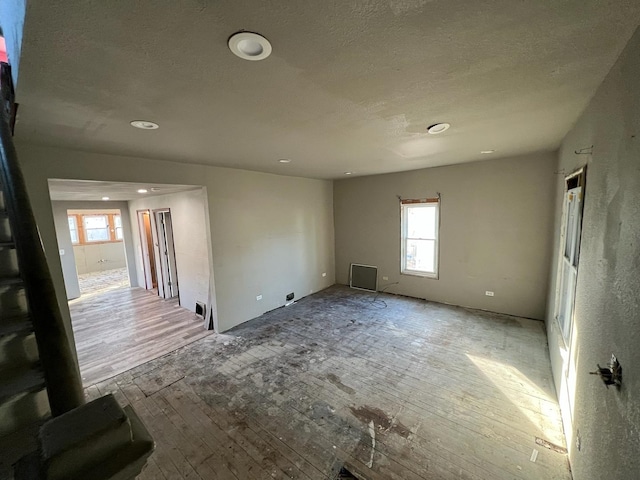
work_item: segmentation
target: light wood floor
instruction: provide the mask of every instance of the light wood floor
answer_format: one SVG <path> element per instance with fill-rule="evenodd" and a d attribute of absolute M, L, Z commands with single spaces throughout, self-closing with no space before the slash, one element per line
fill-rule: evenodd
<path fill-rule="evenodd" d="M 224 335 L 211 335 L 170 354 L 87 389 L 89 399 L 112 392 L 122 404 L 131 403 L 153 435 L 158 446 L 140 479 L 333 479 L 343 464 L 362 479 L 432 480 L 437 479 L 571 479 L 565 455 L 536 443 L 545 441 L 564 446 L 559 412 L 553 389 L 544 326 L 539 322 L 387 295 L 378 296 L 334 286 L 286 308 L 275 310 Z"/>
<path fill-rule="evenodd" d="M 177 300 L 169 301 L 162 299 L 152 292 L 139 288 L 120 288 L 106 290 L 99 290 L 69 302 L 79 364 L 84 386 L 86 387 L 109 378 L 163 355 L 212 333 L 203 328 L 203 321 L 188 310 L 178 306 Z"/>

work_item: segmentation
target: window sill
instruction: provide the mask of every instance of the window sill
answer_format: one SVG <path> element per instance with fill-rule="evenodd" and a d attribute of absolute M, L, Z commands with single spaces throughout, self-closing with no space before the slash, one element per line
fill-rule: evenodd
<path fill-rule="evenodd" d="M 426 278 L 438 280 L 439 278 L 438 274 L 426 273 L 415 271 L 401 271 L 401 275 L 415 276 L 416 277 Z"/>

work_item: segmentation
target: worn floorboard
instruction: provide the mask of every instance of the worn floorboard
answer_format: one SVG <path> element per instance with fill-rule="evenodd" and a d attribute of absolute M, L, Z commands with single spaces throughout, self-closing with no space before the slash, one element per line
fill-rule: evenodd
<path fill-rule="evenodd" d="M 570 480 L 566 456 L 536 444 L 536 436 L 563 446 L 561 421 L 552 382 L 544 326 L 541 322 L 389 295 L 376 296 L 337 285 L 284 308 L 272 311 L 225 334 L 213 334 L 86 389 L 89 399 L 112 392 L 122 404 L 132 403 L 159 445 L 139 479 L 336 479 L 343 465 L 360 479 L 432 480 L 437 479 L 497 480 L 518 479 Z"/>

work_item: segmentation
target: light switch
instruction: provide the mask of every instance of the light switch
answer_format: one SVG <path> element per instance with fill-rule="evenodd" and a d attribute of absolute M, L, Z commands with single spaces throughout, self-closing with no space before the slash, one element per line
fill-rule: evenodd
<path fill-rule="evenodd" d="M 65 255 L 65 251 L 64 249 L 60 249 L 59 252 L 60 256 L 61 256 Z"/>

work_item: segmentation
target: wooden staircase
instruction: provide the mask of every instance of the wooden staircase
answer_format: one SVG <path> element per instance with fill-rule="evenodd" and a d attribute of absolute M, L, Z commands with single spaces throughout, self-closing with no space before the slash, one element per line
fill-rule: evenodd
<path fill-rule="evenodd" d="M 86 405 L 78 367 L 60 309 L 21 170 L 11 137 L 15 108 L 10 66 L 0 61 L 0 473 L 0 479 L 70 480 L 86 478 L 120 480 L 134 478 L 144 466 L 154 447 L 154 442 L 131 407 L 121 408 L 112 396 L 106 396 Z"/>

